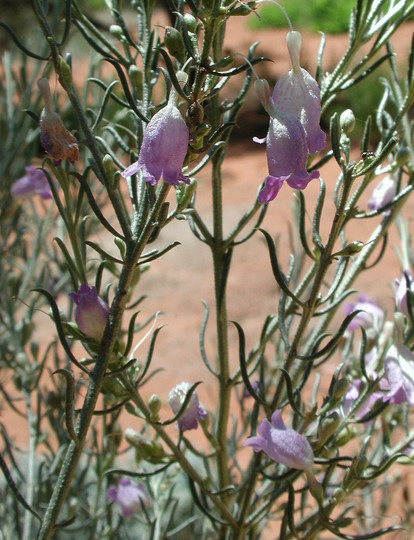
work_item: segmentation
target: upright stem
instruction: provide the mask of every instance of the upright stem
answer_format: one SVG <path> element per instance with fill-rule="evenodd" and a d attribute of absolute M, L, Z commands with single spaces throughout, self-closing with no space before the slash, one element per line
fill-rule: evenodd
<path fill-rule="evenodd" d="M 230 409 L 230 396 L 231 386 L 229 365 L 226 294 L 226 285 L 228 270 L 226 260 L 229 256 L 229 251 L 224 248 L 223 241 L 223 221 L 221 167 L 221 155 L 214 159 L 212 181 L 213 215 L 213 225 L 214 237 L 211 246 L 214 270 L 215 301 L 216 311 L 217 353 L 219 380 L 219 403 L 216 436 L 220 450 L 217 455 L 218 464 L 219 485 L 221 490 L 229 484 L 227 456 L 227 426 Z"/>

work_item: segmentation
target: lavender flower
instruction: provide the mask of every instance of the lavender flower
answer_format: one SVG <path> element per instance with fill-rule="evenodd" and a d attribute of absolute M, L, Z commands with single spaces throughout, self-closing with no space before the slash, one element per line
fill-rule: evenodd
<path fill-rule="evenodd" d="M 77 142 L 75 138 L 64 126 L 60 117 L 56 112 L 52 111 L 51 104 L 51 96 L 49 84 L 47 79 L 43 78 L 38 80 L 38 87 L 43 97 L 45 103 L 45 107 L 42 111 L 39 124 L 40 128 L 40 140 L 43 147 L 52 159 L 55 165 L 59 166 L 62 160 L 68 160 L 72 163 L 79 159 L 79 150 Z"/>
<path fill-rule="evenodd" d="M 183 431 L 195 429 L 198 427 L 198 420 L 202 420 L 206 417 L 207 413 L 203 407 L 199 405 L 199 400 L 196 391 L 194 391 L 185 410 L 181 415 L 177 422 L 179 428 Z M 174 414 L 177 414 L 183 404 L 192 385 L 187 382 L 181 382 L 172 389 L 169 393 L 168 400 Z"/>
<path fill-rule="evenodd" d="M 400 404 L 406 402 L 411 405 L 414 405 L 414 354 L 405 346 L 400 344 L 398 345 L 392 345 L 388 350 L 384 361 L 385 381 L 382 381 L 381 388 L 387 389 L 387 398 L 389 398 L 391 403 Z"/>
<path fill-rule="evenodd" d="M 290 428 L 286 428 L 282 419 L 280 409 L 273 413 L 271 423 L 265 418 L 258 427 L 258 436 L 252 437 L 243 442 L 243 446 L 251 446 L 255 452 L 264 451 L 271 459 L 288 467 L 301 470 L 310 471 L 313 464 L 314 458 L 313 451 L 307 439 L 302 435 Z"/>
<path fill-rule="evenodd" d="M 352 405 L 359 398 L 361 391 L 361 379 L 356 379 L 352 381 L 352 382 L 344 398 L 343 410 L 346 415 Z M 387 399 L 383 392 L 375 391 L 367 397 L 365 401 L 361 404 L 357 411 L 357 415 L 356 415 L 358 419 L 362 418 L 371 411 L 376 401 L 381 400 Z"/>
<path fill-rule="evenodd" d="M 306 134 L 307 143 L 309 151 L 312 154 L 323 149 L 326 142 L 326 135 L 319 127 L 321 109 L 320 98 L 320 91 L 316 81 L 305 69 L 301 68 L 299 62 L 302 38 L 300 33 L 296 31 L 290 31 L 287 35 L 287 43 L 292 69 L 285 75 L 278 80 L 273 91 L 273 101 L 276 108 L 283 112 L 291 114 L 300 120 Z"/>
<path fill-rule="evenodd" d="M 407 295 L 414 293 L 414 279 L 412 275 L 406 270 L 400 280 L 395 280 L 397 287 L 395 294 L 395 298 L 396 308 L 401 312 L 408 317 Z"/>
<path fill-rule="evenodd" d="M 357 297 L 357 303 L 349 303 L 345 305 L 344 312 L 348 316 L 351 312 L 361 310 L 361 312 L 356 315 L 348 326 L 346 331 L 350 332 L 362 326 L 366 330 L 372 330 L 378 333 L 383 324 L 384 318 L 384 313 L 382 309 L 378 307 L 376 303 L 363 294 L 362 294 Z"/>
<path fill-rule="evenodd" d="M 118 485 L 109 487 L 106 494 L 107 499 L 112 502 L 116 502 L 120 505 L 123 517 L 127 517 L 136 512 L 141 512 L 143 507 L 148 505 L 148 498 L 144 486 L 140 483 L 133 483 L 130 478 L 124 477 L 119 480 Z"/>
<path fill-rule="evenodd" d="M 80 330 L 87 336 L 97 341 L 101 339 L 106 325 L 109 309 L 107 304 L 98 295 L 95 287 L 83 283 L 79 288 L 77 293 L 73 292 L 69 295 L 76 305 L 75 310 L 75 319 Z"/>
<path fill-rule="evenodd" d="M 370 210 L 379 210 L 388 203 L 392 201 L 396 193 L 396 183 L 391 176 L 385 176 L 380 182 L 374 189 L 369 200 L 368 201 L 367 205 Z M 385 214 L 389 214 L 389 209 Z"/>
<path fill-rule="evenodd" d="M 31 197 L 35 195 L 40 195 L 44 200 L 52 198 L 51 190 L 46 177 L 43 171 L 32 166 L 25 167 L 26 175 L 16 180 L 11 187 L 11 195 L 16 198 L 22 198 Z"/>
<path fill-rule="evenodd" d="M 276 108 L 270 95 L 270 91 L 267 81 L 260 80 L 255 82 L 255 89 L 265 109 L 270 115 L 269 130 L 266 139 L 253 138 L 255 142 L 262 143 L 266 141 L 269 174 L 265 180 L 265 185 L 259 193 L 258 199 L 259 203 L 268 203 L 276 197 L 285 181 L 294 189 L 305 189 L 311 180 L 319 177 L 319 171 L 313 171 L 309 174 L 306 170 L 308 151 L 308 144 L 305 131 L 300 121 L 292 113 L 280 111 Z"/>
<path fill-rule="evenodd" d="M 129 177 L 141 170 L 144 180 L 153 185 L 162 177 L 167 184 L 178 186 L 180 180 L 189 183 L 189 179 L 181 173 L 189 142 L 189 132 L 185 122 L 177 106 L 179 95 L 173 87 L 167 105 L 153 116 L 145 130 L 138 161 L 131 165 L 120 174 L 125 178 Z M 188 76 L 183 72 L 178 72 L 177 77 L 180 83 L 184 85 Z"/>

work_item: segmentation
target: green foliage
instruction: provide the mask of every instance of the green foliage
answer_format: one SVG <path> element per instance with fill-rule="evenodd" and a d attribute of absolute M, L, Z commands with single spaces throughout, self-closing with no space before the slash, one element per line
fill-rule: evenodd
<path fill-rule="evenodd" d="M 321 31 L 332 34 L 336 34 L 346 32 L 349 27 L 349 17 L 351 10 L 356 3 L 352 0 L 316 0 L 309 2 L 304 2 L 300 0 L 290 0 L 283 5 L 288 13 L 293 26 L 297 29 L 301 28 L 316 32 Z M 272 4 L 267 4 L 260 8 L 258 12 L 261 20 L 257 18 L 252 18 L 249 22 L 252 28 L 267 27 L 272 27 L 283 28 L 288 26 L 286 18 L 281 10 Z"/>

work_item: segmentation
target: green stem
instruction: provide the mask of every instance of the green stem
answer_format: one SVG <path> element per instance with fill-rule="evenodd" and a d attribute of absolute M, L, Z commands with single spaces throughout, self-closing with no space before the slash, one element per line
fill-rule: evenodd
<path fill-rule="evenodd" d="M 211 247 L 213 260 L 216 315 L 217 351 L 219 390 L 219 401 L 216 438 L 219 445 L 219 452 L 217 453 L 219 482 L 220 489 L 225 488 L 229 482 L 227 451 L 227 426 L 230 410 L 230 394 L 232 386 L 230 377 L 228 343 L 228 323 L 226 301 L 226 285 L 228 270 L 226 266 L 226 260 L 229 252 L 223 248 L 223 212 L 222 203 L 221 154 L 213 160 L 212 188 L 213 208 L 213 225 L 214 235 Z"/>

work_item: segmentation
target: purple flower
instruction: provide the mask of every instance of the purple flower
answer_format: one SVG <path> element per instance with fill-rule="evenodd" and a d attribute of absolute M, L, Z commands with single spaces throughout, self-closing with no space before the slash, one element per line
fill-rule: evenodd
<path fill-rule="evenodd" d="M 270 116 L 269 130 L 266 139 L 253 138 L 255 142 L 262 143 L 266 140 L 269 174 L 265 180 L 265 185 L 259 193 L 258 199 L 259 203 L 268 203 L 276 197 L 285 181 L 294 189 L 305 189 L 311 180 L 319 177 L 319 171 L 313 171 L 309 174 L 306 169 L 308 154 L 308 145 L 305 131 L 300 121 L 292 113 L 280 111 L 276 108 L 270 95 L 270 90 L 268 84 L 264 79 L 255 82 L 256 91 L 264 107 Z"/>
<path fill-rule="evenodd" d="M 32 166 L 27 166 L 25 169 L 27 174 L 14 182 L 11 187 L 11 195 L 16 198 L 22 198 L 31 197 L 35 195 L 39 195 L 44 199 L 49 199 L 52 197 L 51 190 L 46 177 L 43 171 Z"/>
<path fill-rule="evenodd" d="M 76 305 L 75 310 L 75 320 L 80 330 L 87 336 L 97 341 L 101 339 L 107 322 L 109 309 L 107 304 L 98 295 L 95 287 L 85 284 L 81 284 L 77 293 L 73 292 L 69 295 Z"/>
<path fill-rule="evenodd" d="M 345 314 L 349 315 L 351 312 L 361 310 L 361 312 L 356 315 L 348 326 L 346 331 L 350 332 L 362 326 L 366 330 L 373 330 L 377 332 L 381 329 L 384 319 L 384 313 L 382 309 L 378 307 L 376 303 L 363 294 L 362 294 L 357 297 L 357 303 L 349 303 L 345 305 L 344 310 Z"/>
<path fill-rule="evenodd" d="M 179 428 L 183 431 L 195 429 L 198 427 L 198 420 L 202 420 L 206 417 L 207 413 L 203 407 L 199 405 L 199 400 L 196 391 L 194 391 L 191 396 L 190 400 L 185 410 L 181 415 L 177 422 Z M 192 385 L 187 382 L 181 382 L 174 387 L 169 393 L 168 400 L 174 414 L 177 414 L 183 404 Z"/>
<path fill-rule="evenodd" d="M 369 200 L 368 201 L 367 205 L 370 210 L 379 210 L 388 203 L 392 201 L 396 193 L 396 183 L 391 176 L 385 176 L 381 181 L 374 189 Z M 389 214 L 388 210 L 385 214 Z"/>
<path fill-rule="evenodd" d="M 59 166 L 62 160 L 68 160 L 72 163 L 79 159 L 79 150 L 77 142 L 75 138 L 64 126 L 60 116 L 56 112 L 52 111 L 51 104 L 51 96 L 49 84 L 47 79 L 43 78 L 38 80 L 38 87 L 43 97 L 45 103 L 45 107 L 42 111 L 39 122 L 40 130 L 40 142 L 47 153 L 52 159 L 55 165 Z"/>
<path fill-rule="evenodd" d="M 319 127 L 321 109 L 320 98 L 320 91 L 316 81 L 305 69 L 301 68 L 299 62 L 301 46 L 301 33 L 294 31 L 290 31 L 287 35 L 287 42 L 292 68 L 289 72 L 278 80 L 273 91 L 273 101 L 276 108 L 283 112 L 291 114 L 300 120 L 306 134 L 307 144 L 310 153 L 312 154 L 323 149 L 326 142 L 326 135 Z"/>
<path fill-rule="evenodd" d="M 405 315 L 408 316 L 407 295 L 414 293 L 414 279 L 412 275 L 407 271 L 405 271 L 401 279 L 402 280 L 395 280 L 397 287 L 395 294 L 395 301 L 397 309 Z M 408 280 L 408 286 L 406 285 Z"/>
<path fill-rule="evenodd" d="M 132 164 L 120 174 L 125 178 L 129 177 L 141 170 L 145 182 L 155 185 L 161 177 L 169 184 L 177 186 L 180 180 L 189 183 L 189 179 L 182 174 L 183 163 L 187 152 L 189 140 L 189 132 L 186 124 L 177 106 L 179 96 L 173 87 L 169 99 L 168 104 L 153 116 L 145 130 L 138 161 Z M 187 77 L 185 73 L 178 71 L 177 76 L 180 83 L 185 84 Z"/>
<path fill-rule="evenodd" d="M 243 446 L 251 446 L 255 452 L 263 451 L 273 460 L 286 466 L 286 467 L 308 471 L 311 469 L 314 459 L 313 451 L 307 439 L 302 435 L 290 428 L 286 428 L 281 417 L 281 413 L 279 409 L 272 414 L 271 423 L 265 418 L 258 427 L 258 436 L 252 437 L 243 442 Z"/>
<path fill-rule="evenodd" d="M 414 355 L 407 347 L 401 344 L 400 346 L 392 345 L 388 350 L 384 361 L 385 379 L 380 387 L 387 390 L 387 398 L 389 398 L 391 403 L 400 404 L 406 402 L 411 405 L 414 405 Z"/>
<path fill-rule="evenodd" d="M 361 379 L 357 379 L 353 380 L 344 398 L 343 409 L 346 414 L 349 410 L 352 404 L 359 398 L 361 391 Z M 371 411 L 374 405 L 377 400 L 382 400 L 387 399 L 383 392 L 375 391 L 367 397 L 357 410 L 357 418 L 359 419 L 363 417 Z"/>
<path fill-rule="evenodd" d="M 118 485 L 109 487 L 106 494 L 107 499 L 112 502 L 116 502 L 120 505 L 123 517 L 127 517 L 136 512 L 141 512 L 143 507 L 148 505 L 148 498 L 144 486 L 140 483 L 133 483 L 130 478 L 124 477 L 119 480 Z"/>

